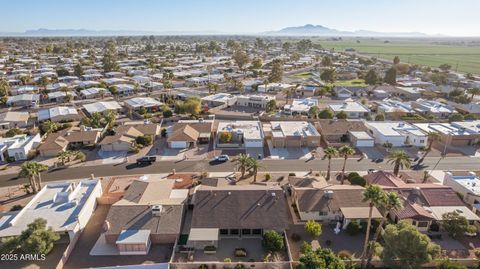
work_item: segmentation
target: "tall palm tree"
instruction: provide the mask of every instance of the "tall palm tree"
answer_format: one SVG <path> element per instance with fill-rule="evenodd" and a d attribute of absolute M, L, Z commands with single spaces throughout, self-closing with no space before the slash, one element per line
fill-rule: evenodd
<path fill-rule="evenodd" d="M 384 199 L 385 195 L 384 191 L 377 185 L 370 185 L 364 190 L 363 195 L 363 202 L 368 202 L 369 206 L 369 214 L 367 223 L 367 227 L 365 237 L 362 255 L 361 268 L 365 267 L 364 266 L 367 250 L 370 235 L 371 223 L 372 216 L 373 210 L 374 207 L 379 206 Z"/>
<path fill-rule="evenodd" d="M 249 157 L 248 162 L 248 169 L 253 172 L 253 176 L 254 176 L 253 182 L 256 182 L 258 171 L 262 166 L 259 161 L 255 158 L 251 157 Z"/>
<path fill-rule="evenodd" d="M 427 134 L 428 140 L 428 145 L 425 151 L 425 154 L 418 160 L 417 164 L 421 164 L 424 160 L 427 155 L 428 155 L 432 148 L 433 143 L 440 140 L 441 136 L 439 132 L 430 132 Z"/>
<path fill-rule="evenodd" d="M 108 110 L 105 116 L 106 121 L 108 128 L 113 128 L 114 123 L 115 123 L 117 113 L 113 110 Z"/>
<path fill-rule="evenodd" d="M 327 173 L 326 178 L 327 181 L 330 180 L 331 172 L 331 159 L 338 156 L 339 155 L 339 151 L 336 148 L 332 147 L 327 147 L 324 151 L 325 156 L 327 157 L 328 161 Z"/>
<path fill-rule="evenodd" d="M 403 206 L 401 198 L 397 194 L 396 192 L 387 192 L 383 197 L 383 198 L 380 202 L 379 207 L 382 212 L 382 218 L 372 240 L 373 243 L 377 242 L 380 234 L 387 219 L 388 213 L 392 210 L 397 210 L 402 208 Z M 367 261 L 366 268 L 370 268 L 371 259 L 372 261 L 374 251 L 373 250 L 372 245 L 369 245 L 367 252 Z"/>
<path fill-rule="evenodd" d="M 473 101 L 474 96 L 479 95 L 480 95 L 480 88 L 476 87 L 477 88 L 470 88 L 466 91 L 470 94 L 471 94 L 471 98 Z"/>
<path fill-rule="evenodd" d="M 355 152 L 355 150 L 351 147 L 347 145 L 343 145 L 345 146 L 340 147 L 338 151 L 340 156 L 344 157 L 343 167 L 342 169 L 341 180 L 341 184 L 344 184 L 345 174 L 346 163 L 349 156 L 354 154 Z"/>
<path fill-rule="evenodd" d="M 69 158 L 71 155 L 72 154 L 70 150 L 69 152 L 68 150 L 66 151 L 61 151 L 57 153 L 57 156 L 60 161 L 62 165 L 65 165 L 65 160 Z"/>
<path fill-rule="evenodd" d="M 244 178 L 245 174 L 246 171 L 249 165 L 250 158 L 248 155 L 244 154 L 240 154 L 237 158 L 236 161 L 239 165 L 238 170 L 241 171 L 241 178 Z"/>
<path fill-rule="evenodd" d="M 29 180 L 30 185 L 32 189 L 33 193 L 37 193 L 41 188 L 41 178 L 40 173 L 47 170 L 48 166 L 40 163 L 27 161 L 27 162 L 23 163 L 21 167 L 21 169 L 18 175 L 18 177 L 23 178 L 28 178 Z"/>
<path fill-rule="evenodd" d="M 388 162 L 386 163 L 393 164 L 394 164 L 394 168 L 393 173 L 397 176 L 398 176 L 399 170 L 405 168 L 409 169 L 411 165 L 411 161 L 410 158 L 406 152 L 402 150 L 398 150 L 391 152 L 389 156 L 388 157 Z"/>

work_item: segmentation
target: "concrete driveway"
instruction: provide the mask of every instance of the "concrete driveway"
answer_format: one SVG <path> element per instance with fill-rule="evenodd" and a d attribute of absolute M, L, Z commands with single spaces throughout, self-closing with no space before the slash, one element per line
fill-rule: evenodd
<path fill-rule="evenodd" d="M 101 160 L 102 164 L 116 164 L 121 163 L 126 161 L 126 159 L 128 152 L 126 151 L 105 151 L 99 150 L 98 153 L 99 157 L 103 160 Z"/>

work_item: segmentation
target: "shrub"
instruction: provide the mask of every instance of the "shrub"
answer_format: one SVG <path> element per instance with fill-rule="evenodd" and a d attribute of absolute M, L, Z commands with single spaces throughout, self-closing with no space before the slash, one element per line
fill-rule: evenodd
<path fill-rule="evenodd" d="M 291 172 L 287 175 L 290 176 L 296 176 L 296 174 Z"/>
<path fill-rule="evenodd" d="M 226 263 L 231 263 L 231 259 L 227 257 L 226 259 L 225 257 L 223 261 Z"/>
<path fill-rule="evenodd" d="M 353 236 L 359 234 L 362 230 L 362 228 L 360 224 L 355 220 L 349 223 L 346 228 L 346 233 L 351 236 Z"/>
<path fill-rule="evenodd" d="M 474 225 L 468 225 L 467 228 L 467 233 L 472 234 L 478 233 L 477 232 L 477 227 Z"/>
<path fill-rule="evenodd" d="M 313 237 L 317 237 L 321 235 L 322 231 L 322 227 L 321 224 L 313 220 L 310 220 L 306 222 L 304 227 L 307 232 Z"/>
<path fill-rule="evenodd" d="M 273 251 L 271 252 L 278 251 L 284 249 L 284 240 L 282 235 L 277 232 L 273 230 L 269 230 L 264 233 L 263 238 L 263 247 L 268 251 Z"/>
<path fill-rule="evenodd" d="M 300 253 L 304 254 L 309 252 L 313 250 L 313 249 L 310 243 L 304 241 L 301 246 L 300 249 Z"/>
<path fill-rule="evenodd" d="M 271 174 L 267 173 L 265 175 L 265 180 L 267 181 L 271 180 Z"/>
<path fill-rule="evenodd" d="M 6 158 L 6 162 L 9 163 L 15 162 L 15 158 L 12 156 L 10 156 Z"/>
<path fill-rule="evenodd" d="M 347 179 L 350 179 L 355 177 L 359 177 L 360 175 L 356 172 L 352 172 L 348 174 Z"/>
<path fill-rule="evenodd" d="M 356 185 L 365 187 L 364 186 L 366 185 L 366 181 L 363 177 L 359 176 L 356 177 L 348 178 L 348 182 L 349 181 L 351 185 Z"/>
<path fill-rule="evenodd" d="M 201 264 L 199 267 L 199 269 L 208 269 L 208 265 L 204 264 Z"/>
<path fill-rule="evenodd" d="M 204 251 L 216 251 L 216 247 L 212 245 L 209 245 L 204 247 Z"/>
<path fill-rule="evenodd" d="M 244 265 L 240 263 L 239 263 L 235 265 L 235 269 L 245 269 L 246 268 L 245 265 Z"/>
<path fill-rule="evenodd" d="M 22 209 L 23 207 L 24 206 L 18 204 L 13 206 L 12 207 L 10 210 L 11 211 L 18 211 Z"/>
<path fill-rule="evenodd" d="M 167 134 L 167 131 L 164 127 L 161 131 L 161 137 L 165 138 Z"/>
<path fill-rule="evenodd" d="M 168 118 L 172 116 L 173 114 L 173 112 L 169 109 L 168 108 L 164 110 L 163 111 L 162 113 L 164 118 Z"/>
<path fill-rule="evenodd" d="M 290 237 L 293 242 L 297 242 L 301 240 L 301 236 L 299 234 L 295 233 L 293 233 Z"/>
<path fill-rule="evenodd" d="M 141 145 L 144 146 L 148 146 L 152 144 L 153 142 L 153 140 L 151 136 L 149 135 L 144 135 L 142 136 L 138 136 L 135 141 L 136 141 L 136 143 Z"/>
<path fill-rule="evenodd" d="M 347 250 L 342 250 L 338 252 L 338 256 L 343 260 L 351 260 L 352 258 L 352 254 Z"/>
<path fill-rule="evenodd" d="M 480 248 L 475 248 L 474 251 L 475 256 L 478 258 L 480 258 Z"/>
<path fill-rule="evenodd" d="M 243 248 L 237 248 L 236 250 L 235 248 L 234 255 L 236 257 L 246 257 L 247 255 L 247 251 Z"/>

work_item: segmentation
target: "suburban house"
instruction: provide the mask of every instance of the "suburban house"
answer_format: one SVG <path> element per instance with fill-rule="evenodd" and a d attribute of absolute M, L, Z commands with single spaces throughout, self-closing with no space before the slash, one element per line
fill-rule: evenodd
<path fill-rule="evenodd" d="M 109 210 L 105 222 L 106 232 L 100 236 L 104 236 L 107 243 L 116 247 L 119 255 L 144 255 L 148 254 L 151 244 L 168 244 L 173 246 L 180 234 L 184 212 L 184 205 L 188 197 L 188 189 L 174 189 L 175 180 L 169 179 L 158 178 L 154 175 L 148 175 L 132 182 L 124 194 L 123 198 L 113 204 Z"/>
<path fill-rule="evenodd" d="M 260 108 L 265 109 L 270 101 L 276 99 L 275 96 L 265 95 L 238 95 L 237 98 L 236 105 L 240 106 L 256 108 Z"/>
<path fill-rule="evenodd" d="M 29 118 L 30 116 L 29 112 L 28 112 L 6 111 L 8 112 L 1 113 L 0 116 L 0 127 L 1 129 L 5 129 L 7 130 L 13 128 L 23 128 L 27 127 Z"/>
<path fill-rule="evenodd" d="M 114 101 L 103 101 L 101 102 L 97 102 L 83 105 L 83 107 L 88 114 L 91 115 L 94 113 L 105 113 L 108 111 L 120 111 L 122 108 L 118 102 Z"/>
<path fill-rule="evenodd" d="M 321 119 L 315 122 L 316 129 L 320 132 L 322 140 L 328 145 L 335 146 L 352 142 L 352 138 L 351 133 L 354 133 L 360 138 L 361 134 L 362 133 L 366 134 L 368 130 L 363 121 L 359 120 L 343 119 Z M 358 146 L 362 146 L 362 142 L 360 142 Z M 369 138 L 368 141 L 372 140 L 374 138 Z M 366 142 L 368 145 L 372 142 Z M 357 146 L 356 143 L 352 145 Z M 361 140 L 363 139 L 356 139 Z"/>
<path fill-rule="evenodd" d="M 72 128 L 67 130 L 63 130 L 56 133 L 50 133 L 45 139 L 41 145 L 37 149 L 41 157 L 55 157 L 59 152 L 67 150 L 69 148 L 80 148 L 86 146 L 93 146 L 97 144 L 101 137 L 101 131 L 97 130 L 76 130 Z"/>
<path fill-rule="evenodd" d="M 80 91 L 80 96 L 84 99 L 92 99 L 99 98 L 112 95 L 111 94 L 110 91 L 104 88 L 98 88 L 94 87 L 90 88 L 84 89 Z"/>
<path fill-rule="evenodd" d="M 53 183 L 45 185 L 33 198 L 28 204 L 19 211 L 15 211 L 2 215 L 0 223 L 0 238 L 20 235 L 27 227 L 32 222 L 38 218 L 44 218 L 47 222 L 47 227 L 51 227 L 55 233 L 69 240 L 72 248 L 89 220 L 95 209 L 97 204 L 96 199 L 101 196 L 102 192 L 100 181 L 95 178 L 90 180 L 82 180 L 77 183 Z"/>
<path fill-rule="evenodd" d="M 376 184 L 386 191 L 393 191 L 397 193 L 403 201 L 403 208 L 396 210 L 392 210 L 389 214 L 390 219 L 395 222 L 402 220 L 406 221 L 417 227 L 421 231 L 428 231 L 433 223 L 441 223 L 443 214 L 451 212 L 456 212 L 467 219 L 470 223 L 480 220 L 478 216 L 470 210 L 451 187 L 428 183 L 408 183 L 392 173 L 383 171 L 379 171 L 368 174 L 364 177 L 369 184 Z"/>
<path fill-rule="evenodd" d="M 412 109 L 412 108 L 410 104 L 407 102 L 402 101 L 394 99 L 386 99 L 384 100 L 375 102 L 377 107 L 377 112 L 379 113 L 383 113 L 386 117 L 391 118 L 398 118 L 407 114 L 416 112 Z"/>
<path fill-rule="evenodd" d="M 437 101 L 421 99 L 421 98 L 411 102 L 411 106 L 414 110 L 423 115 L 428 116 L 432 116 L 438 118 L 447 118 L 453 114 L 458 112 L 456 110 L 454 107 Z"/>
<path fill-rule="evenodd" d="M 213 127 L 213 120 L 181 120 L 171 127 L 167 129 L 167 143 L 170 148 L 181 148 L 179 149 L 194 147 L 198 144 L 208 144 L 212 135 Z"/>
<path fill-rule="evenodd" d="M 69 92 L 57 91 L 55 92 L 51 92 L 47 94 L 47 97 L 50 102 L 63 103 L 70 101 L 70 97 L 73 100 L 76 96 L 77 95 L 73 92 Z"/>
<path fill-rule="evenodd" d="M 341 112 L 347 113 L 346 114 L 349 119 L 350 118 L 364 118 L 369 116 L 370 112 L 370 110 L 365 106 L 358 102 L 348 101 L 341 103 L 332 103 L 328 105 L 331 111 L 332 110 L 335 116 Z"/>
<path fill-rule="evenodd" d="M 468 121 L 464 122 L 440 123 L 419 123 L 414 125 L 426 133 L 433 132 L 440 134 L 440 142 L 447 145 L 458 146 L 467 146 L 476 144 L 480 139 L 480 121 Z"/>
<path fill-rule="evenodd" d="M 346 99 L 365 96 L 367 94 L 367 90 L 363 87 L 359 86 L 335 86 L 333 90 L 336 97 L 336 98 L 341 99 Z"/>
<path fill-rule="evenodd" d="M 290 115 L 301 114 L 308 115 L 309 112 L 312 107 L 318 106 L 318 99 L 306 98 L 304 99 L 294 99 L 291 104 L 286 104 L 283 108 L 283 112 Z"/>
<path fill-rule="evenodd" d="M 278 92 L 294 88 L 295 86 L 296 85 L 277 83 L 268 83 L 267 85 L 263 84 L 261 84 L 257 86 L 257 90 L 259 93 Z"/>
<path fill-rule="evenodd" d="M 369 215 L 369 207 L 368 203 L 363 201 L 363 194 L 364 188 L 360 186 L 346 185 L 332 185 L 327 183 L 324 178 L 297 178 L 293 177 L 288 179 L 293 202 L 298 210 L 299 216 L 302 221 L 314 220 L 334 224 L 338 230 L 345 229 L 351 221 L 363 222 L 367 220 Z M 372 217 L 379 220 L 382 216 L 377 208 L 373 208 Z"/>
<path fill-rule="evenodd" d="M 287 201 L 284 190 L 278 186 L 255 185 L 215 187 L 201 185 L 195 189 L 192 199 L 192 205 L 193 209 L 191 221 L 191 226 L 187 246 L 202 250 L 207 246 L 213 246 L 218 248 L 222 248 L 222 239 L 243 238 L 257 238 L 261 239 L 264 231 L 269 230 L 274 230 L 283 233 L 285 229 L 289 226 L 290 218 Z"/>
<path fill-rule="evenodd" d="M 78 112 L 74 107 L 58 106 L 59 107 L 55 107 L 39 110 L 37 113 L 37 118 L 38 122 L 47 121 L 45 120 L 50 120 L 54 122 L 62 122 L 78 120 L 80 119 L 80 116 Z"/>
<path fill-rule="evenodd" d="M 125 101 L 125 106 L 129 111 L 133 111 L 138 112 L 142 108 L 146 110 L 146 111 L 150 113 L 154 112 L 159 111 L 162 105 L 162 103 L 150 97 L 135 97 Z"/>
<path fill-rule="evenodd" d="M 426 147 L 428 138 L 427 134 L 423 132 L 417 127 L 408 123 L 401 121 L 394 121 L 376 122 L 368 121 L 364 123 L 368 129 L 370 133 L 375 139 L 375 144 L 382 145 L 387 142 L 392 144 L 393 147 L 399 147 L 404 146 L 411 145 L 419 147 Z"/>
<path fill-rule="evenodd" d="M 422 94 L 425 90 L 421 88 L 413 87 L 395 87 L 395 88 L 392 93 L 393 96 L 397 96 L 401 98 L 403 100 L 417 100 L 417 99 L 421 98 Z"/>
<path fill-rule="evenodd" d="M 464 201 L 474 208 L 475 213 L 480 210 L 480 178 L 473 172 L 451 171 L 447 171 L 445 174 L 443 184 L 452 188 L 456 192 L 462 195 Z"/>
<path fill-rule="evenodd" d="M 40 101 L 40 95 L 38 94 L 19 94 L 21 95 L 10 96 L 8 97 L 7 102 L 6 101 L 7 106 L 22 107 L 37 107 Z"/>
<path fill-rule="evenodd" d="M 29 156 L 29 152 L 37 148 L 41 144 L 41 139 L 40 134 L 29 136 L 25 134 L 19 134 L 21 135 L 16 135 L 12 137 L 0 138 L 0 161 L 5 162 L 9 159 L 14 161 L 27 160 L 28 156 Z"/>
<path fill-rule="evenodd" d="M 136 138 L 138 137 L 147 135 L 152 137 L 153 141 L 158 135 L 160 131 L 160 126 L 156 124 L 138 124 L 134 125 L 123 125 L 119 126 L 114 130 L 115 134 L 110 136 L 106 136 L 99 144 L 102 151 L 130 151 L 136 144 Z"/>
<path fill-rule="evenodd" d="M 292 147 L 296 148 L 305 147 L 311 147 L 315 148 L 320 146 L 320 134 L 317 130 L 311 123 L 303 121 L 285 121 L 279 122 L 271 121 L 273 122 L 263 124 L 263 127 L 266 138 L 271 140 L 273 148 L 288 148 Z"/>
<path fill-rule="evenodd" d="M 237 101 L 237 96 L 232 95 L 227 93 L 217 93 L 217 94 L 205 96 L 206 97 L 201 98 L 201 102 L 206 105 L 210 108 L 226 105 L 224 106 L 230 106 L 234 105 Z"/>
<path fill-rule="evenodd" d="M 218 125 L 216 133 L 216 146 L 220 148 L 259 148 L 263 147 L 264 143 L 264 133 L 262 128 L 262 124 L 258 121 L 237 121 L 229 122 L 220 121 Z"/>
<path fill-rule="evenodd" d="M 296 89 L 296 94 L 303 97 L 313 97 L 315 96 L 316 88 L 317 87 L 313 86 L 305 85 L 306 86 L 301 86 Z"/>

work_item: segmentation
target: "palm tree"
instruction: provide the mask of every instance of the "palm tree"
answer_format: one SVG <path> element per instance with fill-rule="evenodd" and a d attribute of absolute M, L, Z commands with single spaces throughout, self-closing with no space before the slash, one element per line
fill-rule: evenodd
<path fill-rule="evenodd" d="M 324 153 L 328 160 L 328 165 L 326 179 L 327 181 L 330 180 L 331 168 L 331 159 L 339 155 L 339 151 L 336 148 L 332 147 L 327 147 L 324 151 Z"/>
<path fill-rule="evenodd" d="M 57 153 L 57 156 L 60 161 L 62 165 L 65 165 L 65 160 L 69 158 L 71 155 L 72 154 L 70 150 L 69 152 L 68 150 L 66 151 L 61 151 Z"/>
<path fill-rule="evenodd" d="M 424 160 L 427 155 L 428 155 L 432 148 L 433 143 L 436 141 L 440 140 L 441 136 L 439 132 L 430 132 L 427 134 L 428 140 L 429 142 L 424 155 L 418 160 L 417 164 L 421 164 Z"/>
<path fill-rule="evenodd" d="M 247 170 L 249 163 L 249 159 L 251 158 L 247 155 L 245 154 L 241 154 L 237 157 L 236 161 L 239 165 L 238 170 L 241 171 L 241 178 L 244 178 L 246 170 Z"/>
<path fill-rule="evenodd" d="M 411 165 L 411 161 L 410 158 L 406 152 L 402 150 L 396 150 L 391 153 L 388 157 L 388 162 L 386 163 L 393 164 L 394 164 L 394 168 L 393 173 L 394 171 L 395 176 L 398 176 L 399 170 L 405 168 L 409 169 Z"/>
<path fill-rule="evenodd" d="M 253 182 L 256 182 L 257 177 L 258 169 L 262 167 L 262 166 L 259 161 L 256 158 L 250 157 L 248 159 L 248 169 L 253 172 L 253 176 L 254 176 Z"/>
<path fill-rule="evenodd" d="M 386 222 L 388 213 L 392 210 L 397 210 L 402 208 L 403 206 L 401 198 L 399 198 L 396 192 L 389 192 L 385 194 L 384 193 L 383 198 L 380 202 L 379 206 L 382 212 L 382 218 L 377 228 L 372 241 L 373 243 L 377 242 L 377 241 L 385 223 Z M 366 268 L 369 268 L 371 261 L 373 257 L 373 249 L 372 245 L 369 245 L 369 249 L 367 251 L 367 261 Z"/>
<path fill-rule="evenodd" d="M 116 112 L 113 110 L 108 110 L 105 116 L 105 117 L 107 124 L 108 128 L 112 128 L 115 122 L 116 116 Z"/>
<path fill-rule="evenodd" d="M 479 95 L 480 95 L 480 88 L 476 87 L 478 88 L 471 88 L 466 91 L 470 94 L 471 94 L 471 98 L 473 101 L 474 96 Z"/>
<path fill-rule="evenodd" d="M 47 170 L 48 166 L 40 163 L 27 161 L 28 162 L 23 163 L 21 167 L 21 169 L 18 175 L 18 177 L 23 178 L 27 177 L 29 180 L 30 185 L 32 189 L 33 193 L 37 193 L 40 190 L 41 186 L 41 178 L 40 173 Z"/>
<path fill-rule="evenodd" d="M 344 157 L 344 161 L 342 170 L 341 179 L 341 184 L 344 184 L 345 174 L 346 163 L 349 156 L 354 154 L 355 152 L 355 150 L 351 147 L 347 145 L 343 145 L 345 146 L 340 147 L 338 151 L 340 156 Z"/>
<path fill-rule="evenodd" d="M 368 202 L 369 206 L 369 214 L 367 224 L 366 234 L 365 237 L 363 250 L 362 255 L 361 268 L 363 268 L 367 252 L 367 250 L 370 234 L 372 214 L 373 212 L 373 208 L 381 204 L 381 203 L 385 198 L 385 194 L 381 188 L 379 186 L 375 185 L 369 185 L 365 190 L 363 193 L 363 202 Z"/>

